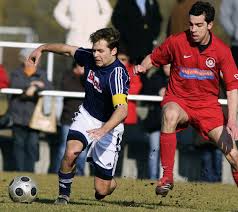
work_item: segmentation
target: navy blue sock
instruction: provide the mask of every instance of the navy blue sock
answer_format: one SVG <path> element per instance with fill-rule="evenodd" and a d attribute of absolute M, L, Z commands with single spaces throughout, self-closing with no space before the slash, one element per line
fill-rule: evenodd
<path fill-rule="evenodd" d="M 69 197 L 71 192 L 71 186 L 75 172 L 73 171 L 70 173 L 63 173 L 60 171 L 58 172 L 59 182 L 59 195 L 65 195 Z"/>

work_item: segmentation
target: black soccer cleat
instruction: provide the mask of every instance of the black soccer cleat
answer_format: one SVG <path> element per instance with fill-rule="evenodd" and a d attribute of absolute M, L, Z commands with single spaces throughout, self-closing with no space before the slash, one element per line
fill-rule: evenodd
<path fill-rule="evenodd" d="M 55 200 L 54 204 L 59 205 L 67 205 L 69 202 L 69 197 L 65 195 L 61 195 Z"/>
<path fill-rule="evenodd" d="M 168 194 L 169 190 L 172 190 L 174 186 L 173 182 L 169 182 L 168 179 L 163 177 L 164 178 L 162 178 L 158 181 L 157 188 L 156 186 L 155 191 L 156 195 L 162 195 L 160 196 L 164 197 Z"/>
<path fill-rule="evenodd" d="M 95 192 L 95 198 L 98 200 L 100 200 L 106 197 L 106 195 L 102 195 L 97 192 Z"/>

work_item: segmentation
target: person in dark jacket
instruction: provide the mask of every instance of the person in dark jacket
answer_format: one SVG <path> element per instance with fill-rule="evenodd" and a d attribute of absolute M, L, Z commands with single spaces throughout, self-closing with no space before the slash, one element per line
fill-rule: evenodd
<path fill-rule="evenodd" d="M 160 102 L 148 102 L 146 104 L 148 108 L 148 112 L 146 117 L 143 123 L 145 130 L 148 134 L 149 145 L 148 162 L 147 160 L 148 166 L 148 175 L 149 179 L 154 180 L 158 179 L 160 176 L 160 157 L 159 153 L 160 141 L 161 117 L 161 109 Z M 154 69 L 153 71 L 154 71 L 151 75 L 145 82 L 143 89 L 143 94 L 148 95 L 158 95 L 163 97 L 165 95 L 167 82 L 167 78 L 163 71 L 159 71 Z"/>
<path fill-rule="evenodd" d="M 38 143 L 39 139 L 39 132 L 28 127 L 33 112 L 38 99 L 37 92 L 44 89 L 47 90 L 52 89 L 52 85 L 47 79 L 46 72 L 42 70 L 38 69 L 37 70 L 30 64 L 25 60 L 30 52 L 26 49 L 20 50 L 20 60 L 22 64 L 19 68 L 11 73 L 10 78 L 10 88 L 19 88 L 24 90 L 24 93 L 21 95 L 12 95 L 10 102 L 10 106 L 9 111 L 11 115 L 13 122 L 12 133 L 13 131 L 13 153 L 15 162 L 15 166 L 16 171 L 21 171 L 34 172 L 34 165 L 38 158 L 39 154 Z"/>
<path fill-rule="evenodd" d="M 59 148 L 57 159 L 57 163 L 58 165 L 57 169 L 58 171 L 60 167 L 60 163 L 63 157 L 65 151 L 68 132 L 72 122 L 72 116 L 73 118 L 76 110 L 77 112 L 79 105 L 83 104 L 82 103 L 82 99 L 76 98 L 65 97 L 64 100 L 63 105 L 63 109 L 61 117 L 61 143 L 60 143 L 58 148 Z M 84 72 L 84 68 L 80 66 L 75 62 L 73 62 L 72 69 L 71 71 L 66 71 L 63 76 L 62 85 L 62 90 L 67 91 L 84 92 L 84 83 L 85 79 Z M 79 156 L 76 163 L 77 171 L 77 175 L 79 175 L 83 176 L 84 175 L 85 163 L 86 159 L 87 149 L 85 149 Z"/>
<path fill-rule="evenodd" d="M 130 59 L 132 64 L 136 64 L 140 63 L 145 56 L 150 53 L 157 41 L 160 31 L 162 18 L 160 13 L 159 6 L 156 0 L 143 0 L 139 1 L 135 0 L 118 0 L 116 5 L 114 9 L 111 21 L 115 28 L 119 30 L 121 34 L 121 43 L 127 48 Z"/>

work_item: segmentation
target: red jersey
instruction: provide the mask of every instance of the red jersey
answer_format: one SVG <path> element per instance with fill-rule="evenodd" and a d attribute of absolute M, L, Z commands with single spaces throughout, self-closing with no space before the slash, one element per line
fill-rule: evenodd
<path fill-rule="evenodd" d="M 166 96 L 173 95 L 171 96 L 176 96 L 185 100 L 196 100 L 200 101 L 202 100 L 217 101 L 219 92 L 219 85 L 220 71 L 222 72 L 227 91 L 238 88 L 238 72 L 229 47 L 224 44 L 224 43 L 211 32 L 211 43 L 204 51 L 200 52 L 196 44 L 190 40 L 189 30 L 184 32 L 170 36 L 162 45 L 154 49 L 151 55 L 152 64 L 155 66 L 165 65 L 171 63 L 171 68 L 170 77 L 166 94 Z"/>
<path fill-rule="evenodd" d="M 2 67 L 4 66 L 0 64 L 0 88 L 7 88 L 9 85 L 9 81 L 8 76 L 4 67 Z"/>

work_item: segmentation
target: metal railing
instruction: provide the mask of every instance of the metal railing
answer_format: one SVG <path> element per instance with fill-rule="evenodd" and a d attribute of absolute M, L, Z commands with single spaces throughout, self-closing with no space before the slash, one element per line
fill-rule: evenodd
<path fill-rule="evenodd" d="M 67 91 L 51 90 L 45 90 L 40 92 L 39 91 L 39 95 L 46 96 L 60 96 L 65 97 L 80 98 L 84 98 L 85 94 L 84 92 L 71 92 Z M 128 95 L 128 100 L 141 101 L 147 101 L 158 102 L 162 101 L 163 97 L 159 96 L 145 95 Z M 22 89 L 10 88 L 2 88 L 1 90 L 0 88 L 0 93 L 7 94 L 22 94 L 24 91 Z M 225 99 L 219 99 L 220 104 L 225 105 L 227 105 L 227 100 Z"/>

